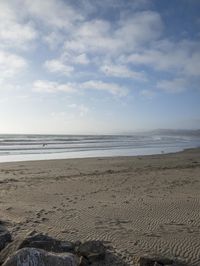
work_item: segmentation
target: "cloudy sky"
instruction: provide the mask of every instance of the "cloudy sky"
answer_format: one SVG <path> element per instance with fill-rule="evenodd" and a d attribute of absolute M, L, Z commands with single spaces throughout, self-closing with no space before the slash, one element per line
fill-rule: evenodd
<path fill-rule="evenodd" d="M 127 133 L 137 130 L 146 130 L 158 128 L 200 128 L 200 0 L 76 0 L 0 0 L 0 133 L 99 133 Z"/>

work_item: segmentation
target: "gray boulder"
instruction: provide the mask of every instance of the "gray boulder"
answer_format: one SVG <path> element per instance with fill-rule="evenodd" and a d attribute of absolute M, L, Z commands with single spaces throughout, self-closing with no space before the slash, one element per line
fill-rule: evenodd
<path fill-rule="evenodd" d="M 30 247 L 37 248 L 58 253 L 65 252 L 73 252 L 74 250 L 74 245 L 73 243 L 68 241 L 64 241 L 58 240 L 46 235 L 41 234 L 37 234 L 35 235 L 26 237 L 19 246 L 19 249 L 26 247 Z"/>
<path fill-rule="evenodd" d="M 104 259 L 105 257 L 106 248 L 105 247 L 101 241 L 88 241 L 79 245 L 77 249 L 77 253 L 78 255 L 83 257 L 87 259 L 90 263 L 95 261 L 98 260 Z"/>
<path fill-rule="evenodd" d="M 1 224 L 0 225 L 0 252 L 10 241 L 11 243 L 11 235 L 9 231 Z"/>
<path fill-rule="evenodd" d="M 18 250 L 20 245 L 22 241 L 22 239 L 20 238 L 18 239 L 16 239 L 12 242 L 7 245 L 0 253 L 0 265 L 2 265 L 5 260 L 11 255 Z"/>
<path fill-rule="evenodd" d="M 34 236 L 30 235 L 24 238 L 18 238 L 16 239 L 12 242 L 7 245 L 0 253 L 0 265 L 10 256 L 15 252 L 20 249 L 25 248 L 37 248 L 42 249 L 46 251 L 58 253 L 65 252 L 74 252 L 74 244 L 68 241 L 62 241 L 54 239 L 53 238 L 46 235 L 40 234 L 35 234 Z"/>
<path fill-rule="evenodd" d="M 140 257 L 138 261 L 138 264 L 136 265 L 143 266 L 159 266 L 170 265 L 174 265 L 174 261 L 171 259 L 165 257 L 150 255 L 146 255 L 141 257 Z"/>
<path fill-rule="evenodd" d="M 71 254 L 66 254 L 51 253 L 40 249 L 30 248 L 23 248 L 14 253 L 11 257 L 8 258 L 2 266 L 54 266 L 78 266 L 78 259 L 75 255 Z"/>

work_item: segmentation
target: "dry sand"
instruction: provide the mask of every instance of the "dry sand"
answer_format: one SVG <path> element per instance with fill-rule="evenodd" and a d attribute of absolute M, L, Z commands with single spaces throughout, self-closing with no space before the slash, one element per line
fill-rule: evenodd
<path fill-rule="evenodd" d="M 52 236 L 68 240 L 79 240 L 100 239 L 113 246 L 113 252 L 128 265 L 132 265 L 134 256 L 146 253 L 159 253 L 164 255 L 180 257 L 191 265 L 200 265 L 200 149 L 193 149 L 174 154 L 132 157 L 77 159 L 6 163 L 0 164 L 0 220 L 6 221 L 9 228 L 14 236 L 26 233 L 31 230 L 47 233 Z"/>

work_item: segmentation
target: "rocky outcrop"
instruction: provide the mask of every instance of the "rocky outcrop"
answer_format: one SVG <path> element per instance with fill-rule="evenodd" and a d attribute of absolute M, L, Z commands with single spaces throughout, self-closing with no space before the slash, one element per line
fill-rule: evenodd
<path fill-rule="evenodd" d="M 46 235 L 41 234 L 37 234 L 35 235 L 26 237 L 21 243 L 19 246 L 19 249 L 26 247 L 32 247 L 42 249 L 48 251 L 59 253 L 66 252 L 74 252 L 74 244 L 71 242 L 67 241 L 63 241 L 55 239 Z"/>
<path fill-rule="evenodd" d="M 106 265 L 128 265 L 122 261 L 119 262 L 119 258 L 117 259 L 109 252 L 101 241 L 87 241 L 83 243 L 77 241 L 74 243 L 67 241 L 58 240 L 43 234 L 38 234 L 34 232 L 22 238 L 18 238 L 8 244 L 7 243 L 11 240 L 11 236 L 5 228 L 1 227 L 0 242 L 3 249 L 0 252 L 0 265 L 5 266 L 69 266 L 80 266 L 97 265 L 101 266 Z M 179 263 L 175 260 L 155 255 L 143 255 L 145 256 L 138 257 L 134 259 L 134 266 L 182 266 L 185 264 Z"/>
<path fill-rule="evenodd" d="M 22 248 L 16 252 L 10 257 L 6 260 L 3 266 L 53 266 L 57 266 L 55 265 L 62 266 L 78 266 L 78 258 L 76 255 L 68 253 L 64 253 L 60 254 L 56 253 L 51 253 L 41 249 L 31 248 Z"/>
<path fill-rule="evenodd" d="M 172 259 L 160 256 L 154 255 L 145 255 L 138 258 L 136 263 L 134 264 L 137 266 L 183 266 L 183 264 L 179 262 Z"/>
<path fill-rule="evenodd" d="M 32 260 L 32 259 L 36 260 L 37 255 L 35 254 L 40 254 L 40 258 L 41 256 L 43 261 L 46 256 L 56 259 L 56 252 L 60 261 L 60 255 L 58 254 L 67 253 L 76 254 L 79 259 L 79 265 L 88 265 L 95 261 L 98 261 L 104 259 L 106 250 L 105 246 L 103 245 L 101 241 L 89 241 L 82 243 L 78 241 L 74 243 L 67 241 L 61 241 L 53 238 L 46 235 L 40 234 L 36 234 L 32 235 L 29 235 L 24 238 L 20 238 L 16 239 L 5 247 L 0 253 L 0 265 L 10 265 L 12 264 L 5 264 L 8 258 L 12 258 L 12 260 L 8 260 L 8 263 L 12 262 L 16 263 L 17 259 L 22 258 L 26 261 L 27 260 Z M 45 253 L 40 252 L 42 249 Z M 23 250 L 23 253 L 18 251 Z M 31 249 L 34 252 L 30 253 Z M 63 265 L 61 264 L 53 264 L 56 265 Z M 39 250 L 39 253 L 35 252 Z M 23 265 L 21 264 L 17 265 L 19 266 Z M 31 263 L 26 265 L 32 265 Z M 52 252 L 54 253 L 47 253 Z M 14 265 L 18 264 L 13 264 Z"/>
<path fill-rule="evenodd" d="M 66 252 L 70 252 L 74 253 L 74 245 L 72 242 L 66 241 L 60 241 L 46 235 L 40 234 L 39 234 L 32 235 L 28 235 L 27 237 L 23 238 L 17 238 L 3 249 L 0 254 L 0 265 L 5 261 L 7 257 L 11 256 L 12 254 L 18 250 L 26 247 L 27 248 L 37 248 L 42 249 L 46 251 L 58 253 Z"/>
<path fill-rule="evenodd" d="M 6 229 L 2 223 L 0 223 L 0 252 L 10 241 L 11 243 L 11 236 L 10 232 Z"/>
<path fill-rule="evenodd" d="M 99 260 L 104 259 L 105 255 L 106 249 L 102 242 L 100 241 L 88 241 L 81 244 L 77 247 L 76 251 L 78 255 L 84 257 L 80 260 L 82 260 L 82 265 L 86 264 L 86 260 L 90 263 L 94 262 L 95 260 Z"/>
<path fill-rule="evenodd" d="M 5 260 L 19 249 L 20 243 L 21 245 L 22 240 L 23 239 L 19 238 L 17 239 L 16 239 L 12 242 L 7 245 L 0 253 L 0 265 L 2 265 Z"/>

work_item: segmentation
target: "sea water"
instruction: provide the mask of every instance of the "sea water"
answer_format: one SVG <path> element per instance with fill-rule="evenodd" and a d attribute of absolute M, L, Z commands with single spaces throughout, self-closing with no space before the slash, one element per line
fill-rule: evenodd
<path fill-rule="evenodd" d="M 9 135 L 5 134 L 0 136 L 0 162 L 32 160 L 75 158 L 100 157 L 113 156 L 121 156 L 144 155 L 167 153 L 180 151 L 189 148 L 200 147 L 200 134 L 189 133 L 189 132 L 183 134 L 179 132 L 174 133 L 160 133 L 152 132 L 150 133 L 141 133 L 126 135 L 18 135 Z"/>

